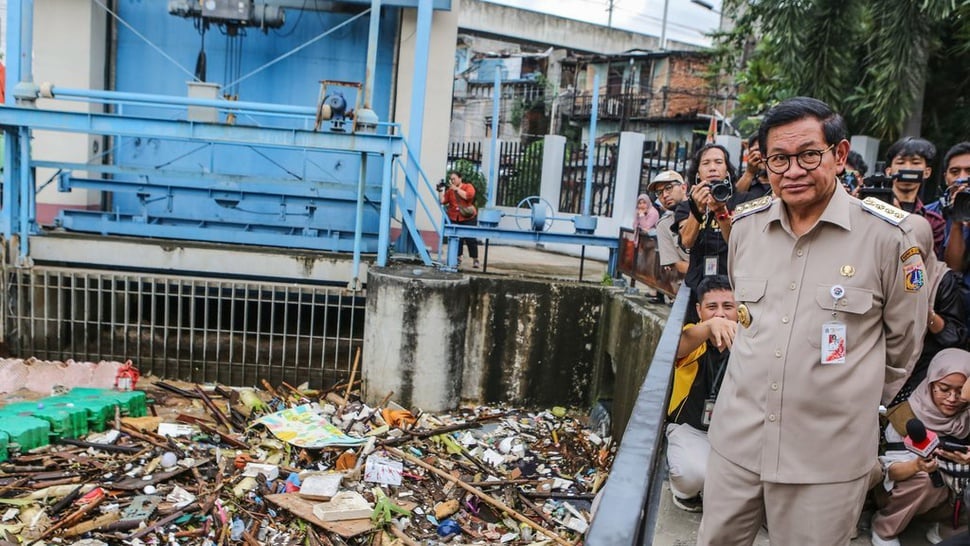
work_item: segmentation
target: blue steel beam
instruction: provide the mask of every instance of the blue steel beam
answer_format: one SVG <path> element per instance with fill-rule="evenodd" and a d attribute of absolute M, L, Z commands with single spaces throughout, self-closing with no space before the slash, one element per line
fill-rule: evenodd
<path fill-rule="evenodd" d="M 431 0 L 418 0 L 414 54 L 414 70 L 410 104 L 408 141 L 413 157 L 420 158 L 423 145 L 423 130 L 426 96 L 432 17 Z M 426 252 L 409 231 L 402 231 L 397 247 L 401 253 Z M 407 185 L 400 204 L 403 217 L 414 216 L 418 196 Z M 408 160 L 406 175 L 411 180 L 417 180 L 417 161 Z"/>
<path fill-rule="evenodd" d="M 64 227 L 71 230 L 109 235 L 148 237 L 181 240 L 190 240 L 223 243 L 284 247 L 342 252 L 352 251 L 354 243 L 353 235 L 345 232 L 297 226 L 280 226 L 274 229 L 261 225 L 256 229 L 249 224 L 225 221 L 205 221 L 190 219 L 174 220 L 169 218 L 165 224 L 153 223 L 154 219 L 147 219 L 136 215 L 104 212 L 72 211 L 70 215 L 62 217 Z M 376 239 L 368 238 L 365 252 L 374 252 Z"/>
<path fill-rule="evenodd" d="M 334 151 L 344 150 L 349 153 L 370 153 L 388 156 L 400 155 L 403 148 L 401 136 L 358 133 L 317 132 L 303 129 L 227 125 L 174 120 L 167 120 L 94 113 L 68 112 L 4 106 L 0 108 L 0 125 L 35 129 L 104 135 L 135 136 L 225 144 L 252 145 L 281 148 L 301 148 Z"/>
<path fill-rule="evenodd" d="M 164 192 L 172 194 L 201 196 L 231 193 L 253 198 L 271 198 L 290 201 L 298 199 L 310 202 L 317 200 L 336 201 L 357 201 L 359 192 L 355 186 L 330 184 L 334 188 L 318 188 L 315 184 L 297 183 L 292 181 L 280 182 L 272 182 L 262 181 L 243 184 L 222 182 L 203 186 L 199 185 L 198 176 L 194 180 L 165 181 L 154 183 L 147 183 L 143 180 L 105 179 L 92 179 L 72 176 L 67 171 L 59 176 L 58 185 L 59 191 L 66 192 L 76 189 L 85 189 L 114 192 Z M 366 185 L 365 201 L 375 202 L 380 199 L 381 185 Z"/>

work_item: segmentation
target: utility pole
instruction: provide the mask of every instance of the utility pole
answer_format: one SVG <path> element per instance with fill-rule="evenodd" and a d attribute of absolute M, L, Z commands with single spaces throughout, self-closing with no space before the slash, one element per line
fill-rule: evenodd
<path fill-rule="evenodd" d="M 608 10 L 607 8 L 608 14 L 608 28 L 612 28 L 612 17 L 614 9 L 615 0 L 608 0 Z"/>

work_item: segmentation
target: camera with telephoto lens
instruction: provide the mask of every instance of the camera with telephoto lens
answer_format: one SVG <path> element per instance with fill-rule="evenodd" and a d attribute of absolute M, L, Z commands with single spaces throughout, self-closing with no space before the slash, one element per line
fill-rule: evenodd
<path fill-rule="evenodd" d="M 883 201 L 889 204 L 893 204 L 894 200 L 894 195 L 892 189 L 894 181 L 918 183 L 923 183 L 923 170 L 900 170 L 891 176 L 884 173 L 884 168 L 883 163 L 877 163 L 873 174 L 867 177 L 863 180 L 862 187 L 860 191 L 860 198 L 874 197 Z"/>
<path fill-rule="evenodd" d="M 449 186 L 449 185 L 445 180 L 441 180 L 436 186 L 437 191 L 442 192 L 447 190 Z"/>
<path fill-rule="evenodd" d="M 946 189 L 942 197 L 942 212 L 945 218 L 951 221 L 962 222 L 970 221 L 970 194 L 966 191 L 960 191 L 968 184 L 970 184 L 970 179 L 957 179 L 953 184 Z"/>
<path fill-rule="evenodd" d="M 721 180 L 717 180 L 710 182 L 709 187 L 710 193 L 713 199 L 722 203 L 726 202 L 733 196 L 733 186 L 730 177 Z"/>
<path fill-rule="evenodd" d="M 850 171 L 846 170 L 841 176 L 840 180 L 847 192 L 852 193 L 856 188 L 859 184 L 859 179 L 855 172 Z"/>

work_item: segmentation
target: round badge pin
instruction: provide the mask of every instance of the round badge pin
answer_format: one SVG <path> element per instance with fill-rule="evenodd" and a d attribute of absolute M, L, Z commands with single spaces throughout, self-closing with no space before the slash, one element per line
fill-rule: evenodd
<path fill-rule="evenodd" d="M 842 298 L 845 294 L 845 288 L 841 285 L 835 285 L 830 288 L 830 293 L 833 298 L 837 300 Z"/>

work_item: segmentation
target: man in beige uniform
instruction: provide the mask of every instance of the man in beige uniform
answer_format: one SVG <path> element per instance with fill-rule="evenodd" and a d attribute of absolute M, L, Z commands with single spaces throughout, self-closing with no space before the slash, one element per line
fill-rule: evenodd
<path fill-rule="evenodd" d="M 750 545 L 765 520 L 772 545 L 847 545 L 860 513 L 876 457 L 879 431 L 877 407 L 894 396 L 885 383 L 909 371 L 923 336 L 927 313 L 924 266 L 910 237 L 906 213 L 876 201 L 862 202 L 848 195 L 835 178 L 849 151 L 843 119 L 820 100 L 801 97 L 782 102 L 766 114 L 759 133 L 773 194 L 737 207 L 729 245 L 729 272 L 739 306 L 739 326 L 710 429 L 711 451 L 704 493 L 704 512 L 697 544 L 717 546 Z"/>

